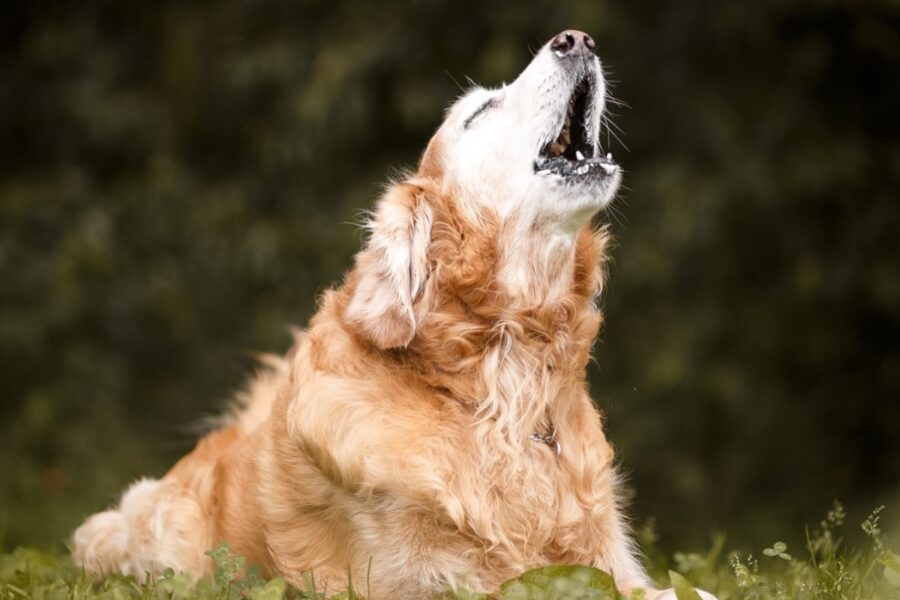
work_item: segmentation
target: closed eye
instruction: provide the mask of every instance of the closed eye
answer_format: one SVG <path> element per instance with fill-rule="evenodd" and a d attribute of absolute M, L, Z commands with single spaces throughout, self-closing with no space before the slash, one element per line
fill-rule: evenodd
<path fill-rule="evenodd" d="M 487 110 L 496 106 L 497 102 L 497 98 L 491 98 L 483 104 L 468 117 L 466 119 L 463 124 L 463 129 L 468 129 L 469 127 L 475 119 L 483 114 Z"/>

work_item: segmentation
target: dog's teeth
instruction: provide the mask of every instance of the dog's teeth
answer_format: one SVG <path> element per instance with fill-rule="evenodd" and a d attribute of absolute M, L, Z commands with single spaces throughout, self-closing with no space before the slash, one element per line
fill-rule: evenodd
<path fill-rule="evenodd" d="M 578 161 L 583 161 L 584 159 L 584 155 L 580 152 L 582 151 L 576 151 L 576 157 Z"/>
<path fill-rule="evenodd" d="M 612 153 L 607 153 L 606 157 L 608 161 L 612 161 L 613 157 Z"/>

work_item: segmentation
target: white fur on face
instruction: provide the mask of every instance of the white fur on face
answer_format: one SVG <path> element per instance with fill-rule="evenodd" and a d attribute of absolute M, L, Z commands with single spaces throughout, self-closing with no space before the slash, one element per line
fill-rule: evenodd
<path fill-rule="evenodd" d="M 601 116 L 605 105 L 605 82 L 596 56 L 559 56 L 545 46 L 514 82 L 495 90 L 476 88 L 460 99 L 451 109 L 438 134 L 441 144 L 445 183 L 459 192 L 457 196 L 475 204 L 489 207 L 505 220 L 512 219 L 523 228 L 539 227 L 546 232 L 572 236 L 592 216 L 613 199 L 621 178 L 620 167 L 604 156 L 599 144 Z M 546 148 L 560 135 L 567 114 L 567 110 L 579 84 L 586 85 L 588 90 L 583 109 L 577 116 L 584 129 L 583 151 L 569 161 L 557 158 L 554 165 L 547 164 Z"/>

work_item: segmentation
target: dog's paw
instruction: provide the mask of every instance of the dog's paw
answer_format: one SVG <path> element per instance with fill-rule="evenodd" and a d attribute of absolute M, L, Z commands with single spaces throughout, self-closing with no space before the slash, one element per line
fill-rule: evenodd
<path fill-rule="evenodd" d="M 649 596 L 649 600 L 678 600 L 674 589 L 670 588 L 668 589 L 660 590 L 655 595 Z M 695 590 L 702 600 L 718 600 L 716 596 L 706 591 L 694 588 Z"/>

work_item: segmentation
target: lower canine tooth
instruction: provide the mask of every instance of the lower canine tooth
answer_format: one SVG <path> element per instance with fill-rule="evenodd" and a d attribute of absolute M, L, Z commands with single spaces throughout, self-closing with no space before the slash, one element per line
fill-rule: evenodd
<path fill-rule="evenodd" d="M 612 153 L 607 153 L 606 157 L 608 161 L 612 161 L 613 158 Z"/>
<path fill-rule="evenodd" d="M 576 157 L 578 161 L 580 161 L 584 160 L 584 156 L 580 151 L 576 151 Z"/>

